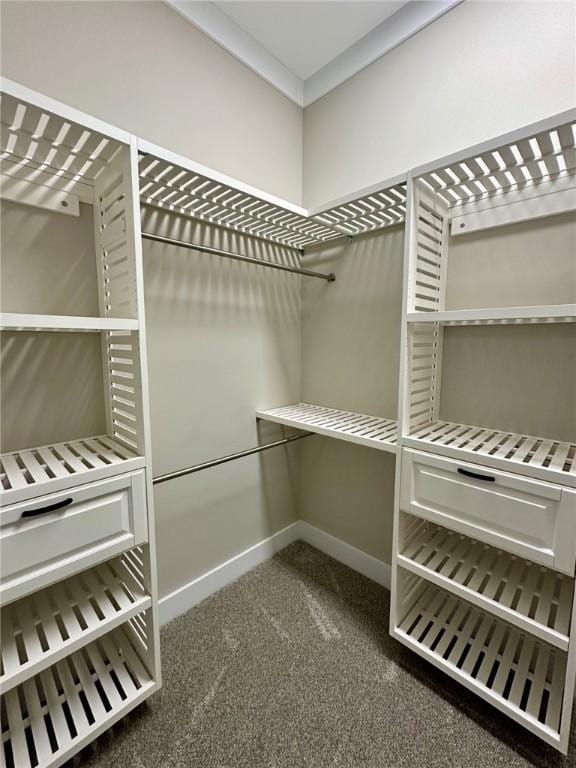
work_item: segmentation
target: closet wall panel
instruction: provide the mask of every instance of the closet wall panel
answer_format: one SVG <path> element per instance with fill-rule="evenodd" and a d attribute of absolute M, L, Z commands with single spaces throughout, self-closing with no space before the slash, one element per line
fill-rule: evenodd
<path fill-rule="evenodd" d="M 259 443 L 254 410 L 265 405 L 298 401 L 300 380 L 300 277 L 149 241 L 143 241 L 149 359 L 154 475 L 158 475 L 252 447 Z M 155 487 L 160 593 L 162 597 L 296 520 L 296 448 L 290 447 L 243 459 Z M 285 263 L 294 263 L 294 252 L 157 210 L 143 208 L 143 230 Z M 280 427 L 261 425 L 261 443 L 280 436 Z"/>
<path fill-rule="evenodd" d="M 563 214 L 449 238 L 449 248 L 446 309 L 521 306 L 576 303 L 576 223 L 574 212 Z"/>
<path fill-rule="evenodd" d="M 345 238 L 332 245 L 310 250 L 305 260 L 307 266 L 335 272 L 337 281 L 327 286 L 310 280 L 303 285 L 302 337 L 302 401 L 395 419 L 397 411 L 398 374 L 402 299 L 402 263 L 404 236 L 403 227 L 394 227 L 360 237 L 350 243 Z M 300 515 L 303 520 L 386 562 L 390 562 L 394 489 L 394 455 L 319 437 L 301 443 L 300 490 Z"/>

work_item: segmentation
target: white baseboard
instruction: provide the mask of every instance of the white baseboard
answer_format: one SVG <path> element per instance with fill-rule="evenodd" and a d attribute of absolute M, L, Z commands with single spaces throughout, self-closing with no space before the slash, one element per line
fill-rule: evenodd
<path fill-rule="evenodd" d="M 160 623 L 164 624 L 184 613 L 215 592 L 237 579 L 242 575 L 300 538 L 300 522 L 297 521 L 251 547 L 160 599 L 159 604 Z"/>
<path fill-rule="evenodd" d="M 390 590 L 391 578 L 391 566 L 343 541 L 308 523 L 299 521 L 299 538 L 314 547 L 354 570 Z"/>
<path fill-rule="evenodd" d="M 302 540 L 386 588 L 390 589 L 391 570 L 390 566 L 345 542 L 303 521 L 297 521 L 249 548 L 176 590 L 160 599 L 159 604 L 160 623 L 164 624 L 184 613 L 208 597 L 297 540 Z"/>

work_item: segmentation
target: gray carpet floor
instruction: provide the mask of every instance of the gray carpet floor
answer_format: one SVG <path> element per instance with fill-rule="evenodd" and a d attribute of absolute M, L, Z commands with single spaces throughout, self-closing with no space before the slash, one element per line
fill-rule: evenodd
<path fill-rule="evenodd" d="M 389 768 L 466 768 L 576 765 L 575 738 L 569 758 L 563 757 L 390 638 L 387 631 L 389 592 L 307 545 L 299 541 L 162 629 L 163 689 L 72 761 L 76 768 Z"/>

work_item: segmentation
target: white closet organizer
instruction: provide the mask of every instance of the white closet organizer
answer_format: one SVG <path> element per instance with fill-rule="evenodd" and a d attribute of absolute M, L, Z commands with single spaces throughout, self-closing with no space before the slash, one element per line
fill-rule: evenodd
<path fill-rule="evenodd" d="M 564 434 L 555 435 L 541 414 L 546 412 L 540 401 L 530 402 L 520 388 L 514 395 L 523 402 L 523 418 L 540 423 L 541 436 L 531 436 L 494 421 L 506 408 L 491 407 L 486 423 L 442 418 L 444 409 L 452 407 L 448 394 L 462 394 L 448 377 L 458 377 L 458 363 L 446 358 L 455 334 L 465 333 L 469 345 L 480 332 L 491 342 L 482 348 L 483 368 L 497 378 L 504 366 L 513 368 L 521 357 L 497 351 L 518 338 L 525 347 L 524 365 L 531 355 L 530 340 L 522 329 L 528 325 L 555 341 L 554 348 L 570 372 L 574 353 L 573 324 L 559 337 L 560 324 L 576 322 L 574 237 L 554 239 L 554 233 L 573 226 L 576 203 L 576 115 L 573 111 L 415 171 L 409 183 L 405 269 L 404 314 L 400 387 L 401 461 L 397 471 L 390 631 L 397 639 L 562 752 L 567 753 L 576 674 L 576 624 L 573 607 L 576 548 L 576 444 L 573 384 L 554 405 L 566 414 Z M 537 379 L 541 365 L 563 375 L 553 362 L 544 363 L 534 355 L 533 374 Z M 539 264 L 547 264 L 550 281 L 535 273 Z M 472 382 L 482 403 L 485 380 Z M 558 244 L 559 251 L 542 253 L 542 243 Z M 472 407 L 474 398 L 463 397 L 458 408 Z M 505 404 L 512 394 L 501 390 L 496 396 Z M 533 287 L 537 286 L 545 300 L 538 304 Z"/>
<path fill-rule="evenodd" d="M 15 428 L 7 428 L 0 463 L 2 506 L 0 513 L 1 622 L 2 764 L 17 768 L 59 766 L 159 687 L 160 680 L 153 511 L 152 505 L 141 255 L 135 144 L 130 135 L 5 80 L 2 89 L 2 141 L 0 198 L 12 213 L 4 219 L 3 261 L 9 264 L 11 279 L 0 324 L 3 335 L 3 376 L 10 377 L 3 399 L 4 423 L 18 424 L 28 403 L 22 400 L 22 391 L 37 399 L 47 414 L 60 413 L 70 439 L 53 419 L 58 438 L 47 444 L 28 434 L 24 445 Z M 76 371 L 72 362 L 90 340 L 90 350 L 101 350 L 101 410 L 105 424 L 101 434 L 84 434 L 75 414 L 81 412 L 83 371 Z M 43 384 L 35 358 L 37 344 L 57 338 L 60 357 L 53 369 L 63 366 L 69 376 L 55 398 Z M 81 277 L 74 247 L 55 255 L 45 249 L 52 232 L 67 232 L 65 221 L 75 218 L 74 232 L 96 257 Z M 28 271 L 55 257 L 63 274 L 47 274 L 42 297 L 29 289 Z M 82 316 L 76 294 L 69 297 L 58 285 L 72 285 L 71 272 L 94 294 L 94 305 Z M 57 309 L 76 308 L 70 315 L 44 313 L 53 293 L 58 293 Z M 11 253 L 12 244 L 18 240 L 19 228 L 33 234 L 18 254 Z M 41 347 L 50 365 L 50 343 Z"/>
<path fill-rule="evenodd" d="M 405 177 L 398 177 L 371 189 L 360 197 L 336 202 L 324 208 L 309 212 L 268 195 L 255 196 L 254 190 L 237 183 L 232 186 L 230 180 L 180 156 L 147 142 L 138 140 L 139 155 L 140 194 L 142 204 L 200 220 L 295 249 L 294 261 L 288 269 L 331 281 L 335 276 L 306 272 L 298 257 L 305 254 L 305 247 L 329 242 L 337 238 L 349 238 L 400 224 L 405 221 L 406 189 Z M 302 403 L 298 403 L 271 409 L 256 410 L 256 418 L 394 453 L 397 449 L 397 420 Z M 257 263 L 258 260 L 244 257 L 152 234 L 142 233 L 146 238 Z"/>

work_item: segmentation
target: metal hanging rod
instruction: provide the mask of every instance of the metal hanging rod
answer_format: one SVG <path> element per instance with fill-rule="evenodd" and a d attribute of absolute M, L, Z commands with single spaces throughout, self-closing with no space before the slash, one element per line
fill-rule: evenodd
<path fill-rule="evenodd" d="M 335 280 L 334 272 L 328 274 L 294 267 L 290 267 L 266 260 L 246 256 L 202 245 L 196 244 L 156 235 L 150 233 L 142 232 L 141 235 L 143 239 L 159 242 L 175 246 L 189 249 L 234 260 L 246 262 L 265 267 L 299 274 L 310 277 L 319 278 L 331 282 Z"/>
<path fill-rule="evenodd" d="M 308 437 L 312 436 L 314 433 L 307 432 L 289 437 L 270 443 L 240 452 L 222 457 L 214 460 L 195 465 L 191 467 L 164 474 L 153 478 L 153 484 L 159 484 L 164 482 L 191 474 L 241 458 L 258 453 Z"/>

